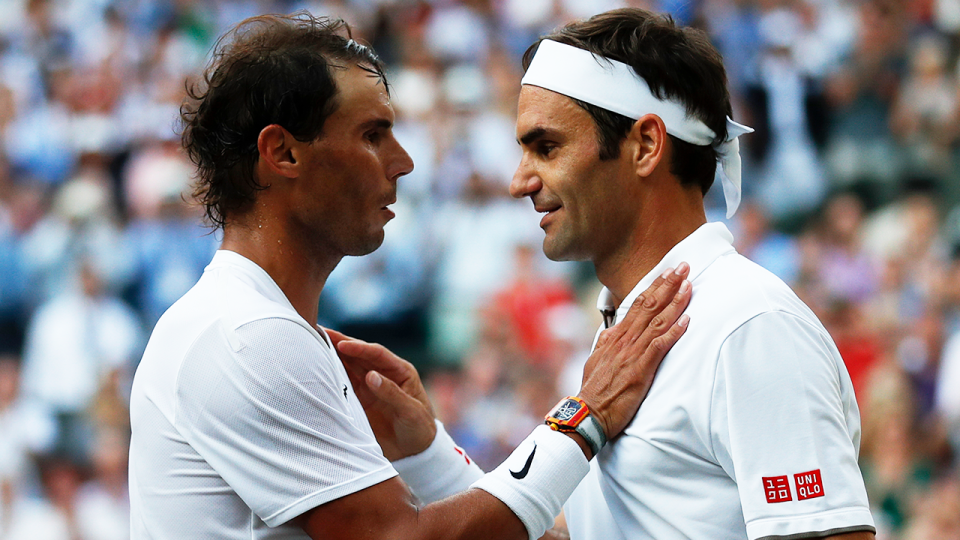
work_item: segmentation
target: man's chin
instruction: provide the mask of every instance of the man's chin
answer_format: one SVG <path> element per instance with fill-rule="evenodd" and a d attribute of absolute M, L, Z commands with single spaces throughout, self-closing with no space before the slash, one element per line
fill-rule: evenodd
<path fill-rule="evenodd" d="M 574 261 L 579 261 L 586 260 L 586 258 L 578 255 L 575 251 L 568 246 L 549 242 L 549 238 L 545 238 L 543 244 L 543 251 L 545 255 L 549 260 L 557 262 Z"/>
<path fill-rule="evenodd" d="M 363 241 L 352 247 L 346 254 L 348 256 L 363 256 L 372 253 L 382 246 L 385 238 L 384 230 L 380 229 L 378 234 L 372 235 Z"/>

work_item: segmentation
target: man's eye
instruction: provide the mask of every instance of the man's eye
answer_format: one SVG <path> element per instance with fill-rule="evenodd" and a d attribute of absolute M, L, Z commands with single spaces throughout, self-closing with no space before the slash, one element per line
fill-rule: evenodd
<path fill-rule="evenodd" d="M 552 144 L 546 143 L 542 143 L 537 145 L 536 149 L 537 153 L 543 156 L 549 156 L 553 150 L 554 150 L 558 147 Z"/>
<path fill-rule="evenodd" d="M 365 133 L 365 137 L 368 141 L 372 143 L 376 143 L 380 141 L 381 136 L 380 132 L 376 130 Z"/>

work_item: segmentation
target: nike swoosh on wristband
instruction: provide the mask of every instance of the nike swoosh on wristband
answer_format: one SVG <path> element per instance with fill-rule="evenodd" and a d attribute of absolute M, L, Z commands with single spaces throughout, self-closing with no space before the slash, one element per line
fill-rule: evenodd
<path fill-rule="evenodd" d="M 514 471 L 510 470 L 511 475 L 516 479 L 523 479 L 528 473 L 534 457 L 536 449 L 536 443 L 534 443 L 534 446 L 522 469 L 519 471 Z"/>

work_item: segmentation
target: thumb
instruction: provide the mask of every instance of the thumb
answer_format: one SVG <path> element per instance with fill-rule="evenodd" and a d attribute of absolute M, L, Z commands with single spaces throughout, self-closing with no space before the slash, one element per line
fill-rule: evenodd
<path fill-rule="evenodd" d="M 419 404 L 419 401 L 410 396 L 399 387 L 395 382 L 375 371 L 369 371 L 365 377 L 365 381 L 372 394 L 381 401 L 384 406 L 391 411 L 395 417 L 405 416 L 412 412 L 412 408 Z"/>

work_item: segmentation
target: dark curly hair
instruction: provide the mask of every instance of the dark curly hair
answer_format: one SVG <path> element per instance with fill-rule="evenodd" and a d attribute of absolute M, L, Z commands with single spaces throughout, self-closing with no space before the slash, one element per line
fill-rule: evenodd
<path fill-rule="evenodd" d="M 245 211 L 254 202 L 257 191 L 263 189 L 255 174 L 255 164 L 258 158 L 257 140 L 262 129 L 271 124 L 281 125 L 299 141 L 310 141 L 321 137 L 325 120 L 337 109 L 337 88 L 332 69 L 345 68 L 352 64 L 378 75 L 386 86 L 383 64 L 371 49 L 352 40 L 349 26 L 344 21 L 315 17 L 304 11 L 291 15 L 264 15 L 247 19 L 219 38 L 201 84 L 187 85 L 188 97 L 181 107 L 182 143 L 198 170 L 193 196 L 205 209 L 206 218 L 214 228 L 223 228 L 229 216 Z"/>
<path fill-rule="evenodd" d="M 523 69 L 528 68 L 542 39 L 547 39 L 584 49 L 598 55 L 625 63 L 647 82 L 653 94 L 659 99 L 670 98 L 678 100 L 686 106 L 688 114 L 700 119 L 716 134 L 716 143 L 727 137 L 726 117 L 732 115 L 732 111 L 723 60 L 704 32 L 691 28 L 677 26 L 669 15 L 659 15 L 637 8 L 625 8 L 602 13 L 584 21 L 575 21 L 542 38 L 528 48 L 523 57 Z M 684 186 L 699 186 L 704 195 L 713 184 L 718 156 L 712 147 L 693 145 L 670 135 L 674 151 L 670 169 Z M 636 121 L 625 116 L 575 99 L 578 105 L 588 111 L 597 126 L 601 160 L 619 157 L 619 145 Z"/>

